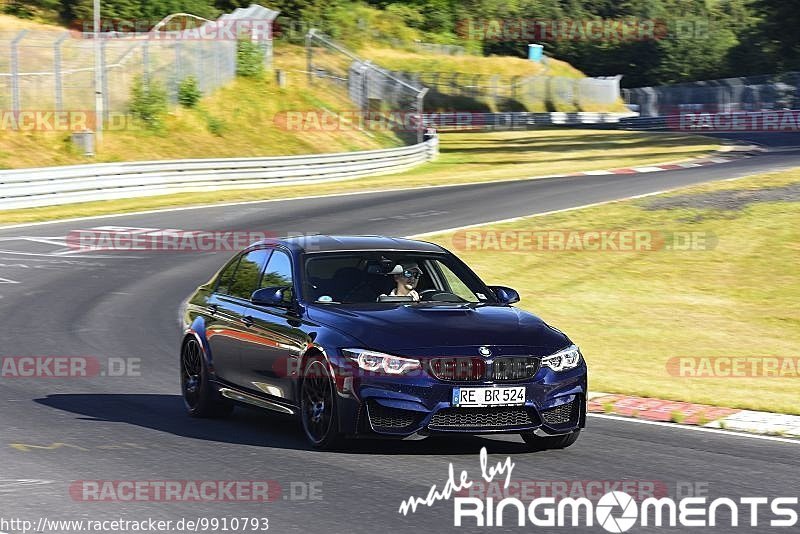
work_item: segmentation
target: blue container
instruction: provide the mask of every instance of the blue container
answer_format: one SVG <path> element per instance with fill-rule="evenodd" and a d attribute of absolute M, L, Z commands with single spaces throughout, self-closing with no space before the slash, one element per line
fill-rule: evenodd
<path fill-rule="evenodd" d="M 541 62 L 543 55 L 543 45 L 535 44 L 528 44 L 529 50 L 528 56 L 529 60 L 537 62 Z"/>

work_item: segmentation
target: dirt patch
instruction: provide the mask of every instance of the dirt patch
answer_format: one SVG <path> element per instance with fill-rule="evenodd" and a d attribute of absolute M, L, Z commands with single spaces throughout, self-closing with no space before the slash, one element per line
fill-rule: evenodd
<path fill-rule="evenodd" d="M 687 194 L 655 199 L 643 204 L 643 208 L 647 210 L 676 209 L 704 209 L 730 211 L 735 210 L 740 210 L 751 204 L 759 202 L 800 202 L 800 183 L 785 186 L 751 190 L 729 190 L 692 194 Z"/>

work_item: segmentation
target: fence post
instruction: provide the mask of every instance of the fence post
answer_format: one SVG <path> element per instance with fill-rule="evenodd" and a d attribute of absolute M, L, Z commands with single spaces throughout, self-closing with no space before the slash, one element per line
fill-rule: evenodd
<path fill-rule="evenodd" d="M 176 102 L 178 97 L 179 92 L 180 84 L 183 78 L 183 73 L 181 53 L 181 41 L 176 39 L 174 53 L 175 57 L 175 66 L 174 91 Z"/>
<path fill-rule="evenodd" d="M 215 89 L 221 86 L 221 75 L 220 71 L 221 65 L 220 57 L 221 47 L 220 48 L 221 40 L 213 41 L 214 63 L 214 89 Z"/>
<path fill-rule="evenodd" d="M 518 99 L 518 87 L 520 76 L 513 76 L 510 81 L 510 96 L 512 100 L 516 102 Z"/>
<path fill-rule="evenodd" d="M 102 98 L 103 104 L 102 117 L 97 117 L 98 124 L 103 120 L 107 120 L 109 117 L 109 113 L 110 97 L 108 85 L 108 72 L 106 60 L 106 40 L 101 38 L 100 45 L 100 54 L 99 52 L 100 66 L 99 64 L 102 92 Z"/>
<path fill-rule="evenodd" d="M 416 94 L 416 106 L 418 115 L 417 138 L 417 143 L 421 143 L 423 141 L 424 131 L 425 126 L 424 125 L 423 115 L 424 113 L 424 98 L 429 88 L 424 88 Z"/>
<path fill-rule="evenodd" d="M 143 82 L 145 86 L 149 86 L 150 82 L 150 68 L 149 45 L 149 41 L 145 40 L 143 43 L 142 57 L 143 75 Z"/>
<path fill-rule="evenodd" d="M 369 111 L 369 66 L 368 60 L 366 63 L 362 64 L 361 75 L 361 106 L 362 111 L 367 112 Z"/>
<path fill-rule="evenodd" d="M 207 82 L 205 75 L 205 42 L 200 41 L 194 52 L 197 59 L 198 79 L 198 85 L 203 92 L 208 91 Z M 237 52 L 238 50 L 238 43 L 237 45 Z"/>
<path fill-rule="evenodd" d="M 63 111 L 63 85 L 61 65 L 62 58 L 61 49 L 62 44 L 69 34 L 65 33 L 54 42 L 54 84 L 55 107 L 57 111 Z"/>
<path fill-rule="evenodd" d="M 12 93 L 12 109 L 14 113 L 18 114 L 21 108 L 19 85 L 19 64 L 18 45 L 27 33 L 27 30 L 21 30 L 11 42 L 11 71 Z"/>
<path fill-rule="evenodd" d="M 306 56 L 307 68 L 308 84 L 313 86 L 313 59 L 312 42 L 313 30 L 311 30 L 306 34 L 305 38 Z"/>
<path fill-rule="evenodd" d="M 271 28 L 270 35 L 265 39 L 264 44 L 264 50 L 265 54 L 264 63 L 267 70 L 273 70 L 273 56 L 274 52 L 272 34 Z M 270 28 L 272 24 L 270 22 Z"/>

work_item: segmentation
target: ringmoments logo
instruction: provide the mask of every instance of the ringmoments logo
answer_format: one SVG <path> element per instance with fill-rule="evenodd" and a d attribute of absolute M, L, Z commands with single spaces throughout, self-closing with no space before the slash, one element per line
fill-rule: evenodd
<path fill-rule="evenodd" d="M 798 524 L 798 497 L 766 497 L 712 498 L 697 495 L 675 499 L 670 497 L 648 496 L 638 500 L 625 491 L 609 490 L 595 501 L 586 497 L 564 497 L 544 496 L 526 500 L 515 497 L 461 496 L 477 483 L 493 483 L 496 479 L 503 482 L 506 489 L 511 485 L 514 464 L 508 456 L 505 461 L 489 465 L 486 447 L 480 450 L 480 479 L 472 479 L 465 469 L 456 475 L 453 464 L 449 464 L 447 480 L 443 486 L 432 485 L 426 497 L 410 497 L 401 503 L 398 512 L 404 515 L 415 513 L 423 506 L 432 507 L 440 501 L 452 500 L 454 527 L 480 527 L 511 526 L 560 527 L 601 526 L 606 532 L 617 533 L 627 532 L 635 526 L 678 526 L 703 528 L 719 527 L 721 533 L 745 523 L 752 527 L 792 527 Z"/>

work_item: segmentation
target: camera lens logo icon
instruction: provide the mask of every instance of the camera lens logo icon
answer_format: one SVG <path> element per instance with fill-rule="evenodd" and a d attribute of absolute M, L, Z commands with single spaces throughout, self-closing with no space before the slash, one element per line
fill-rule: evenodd
<path fill-rule="evenodd" d="M 622 533 L 627 531 L 636 524 L 638 517 L 638 509 L 635 501 L 628 493 L 617 491 L 612 491 L 602 496 L 597 503 L 595 510 L 596 517 L 599 524 L 607 531 L 613 533 Z M 615 516 L 614 513 L 618 507 L 622 513 Z"/>

